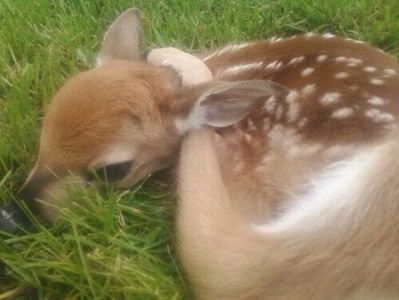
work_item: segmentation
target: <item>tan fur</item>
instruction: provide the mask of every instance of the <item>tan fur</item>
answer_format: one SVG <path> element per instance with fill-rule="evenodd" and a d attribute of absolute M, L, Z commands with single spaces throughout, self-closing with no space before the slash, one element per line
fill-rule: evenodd
<path fill-rule="evenodd" d="M 370 166 L 372 172 L 362 183 L 363 191 L 361 195 L 363 206 L 356 208 L 351 221 L 356 223 L 342 232 L 334 232 L 334 224 L 321 225 L 321 232 L 313 235 L 297 228 L 296 232 L 284 232 L 277 234 L 262 234 L 254 230 L 233 207 L 226 185 L 221 175 L 220 164 L 212 134 L 209 130 L 191 133 L 184 141 L 179 171 L 180 197 L 177 229 L 181 259 L 189 275 L 198 298 L 205 299 L 349 299 L 357 293 L 364 292 L 364 299 L 395 299 L 399 294 L 399 266 L 396 261 L 399 254 L 399 237 L 395 228 L 399 225 L 397 217 L 399 189 L 399 162 L 397 154 L 399 150 L 398 135 L 394 136 L 375 149 L 378 154 Z M 377 295 L 376 297 L 366 298 L 370 295 Z M 250 195 L 244 198 L 251 201 Z M 337 215 L 337 223 L 341 216 Z"/>

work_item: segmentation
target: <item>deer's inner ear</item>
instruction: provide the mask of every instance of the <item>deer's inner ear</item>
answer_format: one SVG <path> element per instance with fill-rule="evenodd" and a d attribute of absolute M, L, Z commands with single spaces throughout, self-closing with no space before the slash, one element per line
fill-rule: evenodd
<path fill-rule="evenodd" d="M 133 162 L 132 160 L 127 160 L 129 161 L 126 161 L 115 163 L 110 164 L 91 170 L 89 177 L 91 179 L 99 179 L 106 182 L 116 182 L 122 180 L 129 173 L 131 166 Z"/>

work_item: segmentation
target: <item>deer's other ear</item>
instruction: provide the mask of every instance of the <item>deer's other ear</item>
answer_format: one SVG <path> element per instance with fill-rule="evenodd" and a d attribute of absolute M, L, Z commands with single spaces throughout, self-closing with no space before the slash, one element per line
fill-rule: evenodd
<path fill-rule="evenodd" d="M 210 88 L 201 93 L 193 105 L 187 116 L 177 119 L 175 123 L 178 131 L 182 134 L 205 125 L 216 127 L 225 127 L 236 123 L 240 121 L 245 117 L 256 107 L 264 102 L 270 96 L 275 95 L 277 96 L 287 94 L 287 89 L 279 84 L 270 81 L 262 80 L 254 80 L 252 81 L 222 82 L 211 85 Z"/>
<path fill-rule="evenodd" d="M 123 12 L 109 27 L 104 37 L 97 59 L 97 66 L 100 66 L 110 60 L 116 59 L 131 60 L 135 60 L 140 57 L 139 48 L 143 33 L 141 25 L 139 11 L 134 7 Z"/>

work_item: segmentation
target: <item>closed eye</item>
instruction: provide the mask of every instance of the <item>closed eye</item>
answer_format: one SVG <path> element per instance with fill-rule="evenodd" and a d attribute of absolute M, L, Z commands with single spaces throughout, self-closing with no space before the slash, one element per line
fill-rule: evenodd
<path fill-rule="evenodd" d="M 99 179 L 106 182 L 116 182 L 123 179 L 128 174 L 131 167 L 133 160 L 128 160 L 130 161 L 125 161 L 117 163 L 106 165 L 102 167 L 97 168 L 91 171 L 91 174 L 89 175 L 90 179 L 98 178 Z"/>

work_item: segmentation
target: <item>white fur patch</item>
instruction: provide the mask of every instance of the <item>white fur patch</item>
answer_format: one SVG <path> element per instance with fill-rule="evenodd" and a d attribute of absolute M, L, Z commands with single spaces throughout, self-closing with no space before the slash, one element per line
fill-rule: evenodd
<path fill-rule="evenodd" d="M 196 129 L 200 128 L 205 122 L 205 115 L 206 115 L 204 107 L 200 105 L 200 101 L 196 101 L 194 105 L 187 118 L 185 119 L 179 118 L 175 119 L 174 123 L 177 130 L 180 135 L 183 135 L 189 131 L 189 130 Z"/>
<path fill-rule="evenodd" d="M 298 144 L 301 139 L 301 136 L 297 134 L 297 130 L 293 128 L 289 128 L 279 124 L 277 124 L 272 128 L 268 134 L 269 139 L 272 146 L 276 146 L 281 147 L 288 149 Z"/>
<path fill-rule="evenodd" d="M 297 100 L 299 95 L 297 91 L 298 90 L 290 90 L 290 91 L 286 97 L 285 100 L 288 103 L 292 103 Z"/>
<path fill-rule="evenodd" d="M 324 54 L 317 56 L 316 61 L 319 63 L 323 62 L 327 60 L 328 56 Z"/>
<path fill-rule="evenodd" d="M 385 112 L 381 112 L 380 110 L 373 108 L 371 109 L 370 109 L 365 112 L 365 116 L 372 119 L 375 123 L 389 123 L 394 121 L 395 119 L 395 117 L 391 114 Z"/>
<path fill-rule="evenodd" d="M 316 89 L 316 85 L 314 82 L 313 84 L 309 84 L 303 87 L 301 91 L 301 92 L 304 96 L 308 96 L 313 93 Z"/>
<path fill-rule="evenodd" d="M 334 61 L 339 62 L 346 62 L 348 58 L 343 56 L 341 56 L 334 59 L 336 60 Z"/>
<path fill-rule="evenodd" d="M 242 49 L 247 47 L 252 44 L 250 43 L 241 43 L 243 44 L 229 45 L 212 53 L 204 58 L 203 59 L 204 62 L 216 56 L 217 56 L 230 52 L 234 52 Z"/>
<path fill-rule="evenodd" d="M 290 104 L 287 113 L 287 119 L 289 123 L 291 123 L 295 121 L 298 118 L 300 109 L 300 104 L 298 102 L 294 102 Z"/>
<path fill-rule="evenodd" d="M 273 113 L 275 110 L 277 103 L 276 99 L 277 100 L 275 96 L 270 96 L 268 100 L 265 103 L 263 108 L 266 112 L 271 113 Z"/>
<path fill-rule="evenodd" d="M 282 116 L 284 108 L 280 105 L 278 105 L 276 110 L 276 114 L 275 115 L 277 120 L 280 120 Z"/>
<path fill-rule="evenodd" d="M 275 36 L 271 38 L 268 40 L 270 43 L 276 43 L 281 41 L 284 39 Z"/>
<path fill-rule="evenodd" d="M 371 80 L 370 78 L 370 83 L 374 85 L 378 85 L 379 86 L 384 84 L 384 80 L 383 80 L 379 78 L 372 78 Z"/>
<path fill-rule="evenodd" d="M 353 67 L 357 66 L 362 63 L 363 63 L 363 60 L 355 58 L 348 58 L 346 62 L 347 62 L 349 67 Z"/>
<path fill-rule="evenodd" d="M 297 196 L 292 199 L 293 206 L 278 219 L 268 224 L 260 225 L 253 225 L 253 228 L 260 233 L 265 234 L 269 234 L 286 232 L 299 233 L 323 232 L 325 227 L 328 227 L 331 235 L 333 232 L 342 233 L 343 229 L 347 228 L 347 224 L 357 224 L 353 218 L 353 211 L 359 205 L 363 205 L 362 200 L 359 196 L 363 193 L 365 181 L 373 169 L 375 161 L 379 158 L 378 152 L 373 149 L 366 149 L 350 159 L 333 164 L 320 173 L 312 180 L 307 192 L 303 195 Z M 339 222 L 336 221 L 339 216 Z"/>
<path fill-rule="evenodd" d="M 341 94 L 337 92 L 331 92 L 323 95 L 320 99 L 320 103 L 324 105 L 328 105 L 336 103 L 341 100 Z"/>
<path fill-rule="evenodd" d="M 349 77 L 349 73 L 345 72 L 340 72 L 336 74 L 335 73 L 334 78 L 339 79 L 344 79 Z"/>
<path fill-rule="evenodd" d="M 315 69 L 311 67 L 307 67 L 309 68 L 305 68 L 301 73 L 302 76 L 305 77 L 309 76 L 310 75 L 314 72 Z"/>
<path fill-rule="evenodd" d="M 330 33 L 326 33 L 322 35 L 322 38 L 326 39 L 330 39 L 336 37 L 336 35 Z"/>
<path fill-rule="evenodd" d="M 354 113 L 354 109 L 349 107 L 343 107 L 345 108 L 340 108 L 336 110 L 334 110 L 331 117 L 334 119 L 336 119 L 340 120 L 345 119 L 353 115 Z"/>
<path fill-rule="evenodd" d="M 383 106 L 387 101 L 384 99 L 380 97 L 376 96 L 373 96 L 368 99 L 367 100 L 368 103 L 372 105 L 379 106 Z"/>
<path fill-rule="evenodd" d="M 377 70 L 377 68 L 372 66 L 367 66 L 363 68 L 364 71 L 370 73 L 375 73 Z"/>
<path fill-rule="evenodd" d="M 398 74 L 397 73 L 394 69 L 386 68 L 388 69 L 384 69 L 383 74 L 384 72 L 384 77 L 392 77 Z"/>
<path fill-rule="evenodd" d="M 347 63 L 347 66 L 352 67 L 357 66 L 363 62 L 361 59 L 354 58 L 350 57 L 340 56 L 336 58 L 335 59 L 336 62 Z"/>
<path fill-rule="evenodd" d="M 279 61 L 274 61 L 266 65 L 266 70 L 272 70 L 274 71 L 280 69 L 282 67 L 283 63 Z"/>
<path fill-rule="evenodd" d="M 299 63 L 304 61 L 305 59 L 305 57 L 303 56 L 299 56 L 295 57 L 291 59 L 290 60 L 288 63 L 288 65 L 291 65 Z"/>
<path fill-rule="evenodd" d="M 261 68 L 263 65 L 264 67 L 264 62 L 252 62 L 254 63 L 249 63 L 236 65 L 229 67 L 225 69 L 219 70 L 218 71 L 215 77 L 218 78 L 224 75 L 234 75 L 246 72 L 255 70 Z"/>

